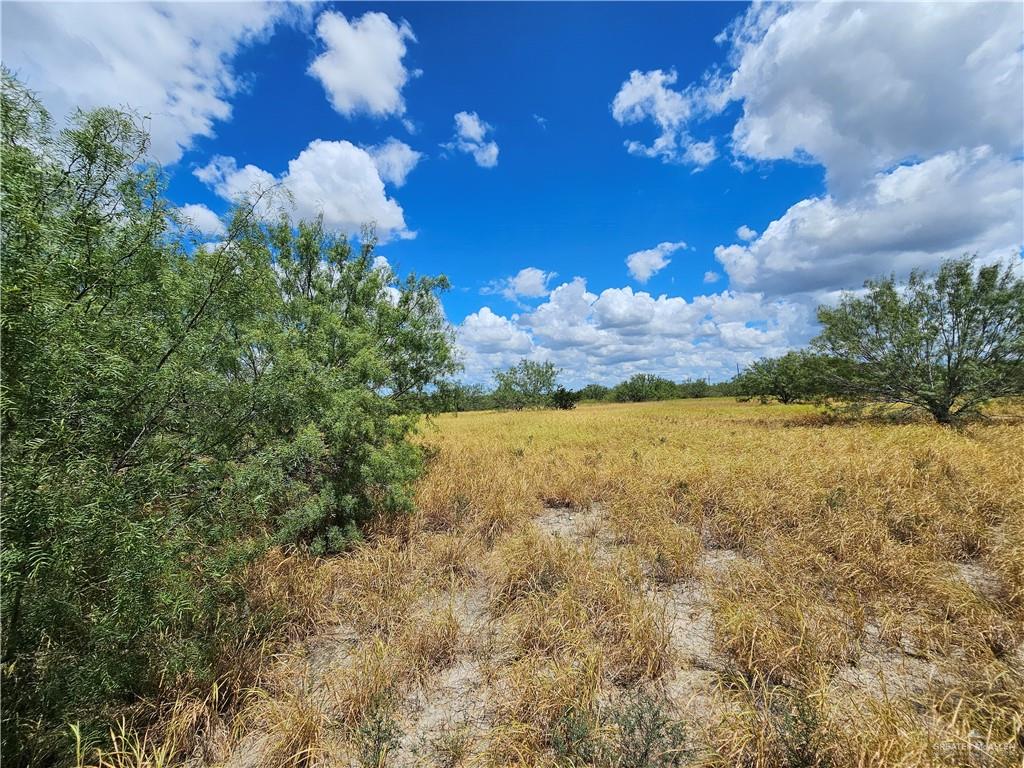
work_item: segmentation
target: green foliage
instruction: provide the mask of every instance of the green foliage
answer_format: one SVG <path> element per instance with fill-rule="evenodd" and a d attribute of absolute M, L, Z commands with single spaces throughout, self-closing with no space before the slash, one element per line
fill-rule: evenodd
<path fill-rule="evenodd" d="M 558 371 L 552 362 L 539 363 L 522 358 L 518 364 L 505 371 L 497 370 L 493 372 L 497 384 L 494 395 L 495 404 L 500 408 L 519 410 L 528 407 L 542 407 L 547 405 L 556 386 Z"/>
<path fill-rule="evenodd" d="M 817 316 L 824 329 L 814 344 L 834 359 L 836 367 L 829 382 L 839 394 L 851 399 L 900 404 L 929 412 L 939 423 L 952 423 L 976 412 L 983 403 L 996 397 L 1024 395 L 1024 280 L 1014 276 L 1011 268 L 994 265 L 977 269 L 970 258 L 946 261 L 935 276 L 914 272 L 904 286 L 891 278 L 867 283 L 865 296 L 847 295 L 836 308 L 820 307 Z"/>
<path fill-rule="evenodd" d="M 682 723 L 669 717 L 665 710 L 664 701 L 637 690 L 626 695 L 615 711 L 612 719 L 617 732 L 617 757 L 614 764 L 617 768 L 672 768 L 682 765 L 687 761 L 689 753 L 687 736 Z"/>
<path fill-rule="evenodd" d="M 604 710 L 570 708 L 560 715 L 551 727 L 550 744 L 558 765 L 571 766 L 593 766 L 597 768 L 675 768 L 688 762 L 692 752 L 686 732 L 681 722 L 670 716 L 665 699 L 636 688 L 626 693 Z"/>
<path fill-rule="evenodd" d="M 580 398 L 580 393 L 568 390 L 563 387 L 558 387 L 551 395 L 550 400 L 551 406 L 556 409 L 563 410 L 570 410 L 575 408 Z"/>
<path fill-rule="evenodd" d="M 611 706 L 603 710 L 571 708 L 562 714 L 553 725 L 550 737 L 552 751 L 559 765 L 574 766 L 593 766 L 597 768 L 674 768 L 688 762 L 693 752 L 683 724 L 669 714 L 665 699 L 637 689 L 626 693 Z"/>
<path fill-rule="evenodd" d="M 375 706 L 371 711 L 355 729 L 354 739 L 358 752 L 359 765 L 365 768 L 383 768 L 387 765 L 390 755 L 400 746 L 402 732 L 394 718 L 391 706 Z"/>
<path fill-rule="evenodd" d="M 786 768 L 829 768 L 833 763 L 822 746 L 822 725 L 817 709 L 804 693 L 795 691 L 790 694 L 779 695 L 768 709 L 768 717 L 775 731 L 780 747 L 780 765 Z"/>
<path fill-rule="evenodd" d="M 6 763 L 48 762 L 67 745 L 66 722 L 95 726 L 115 707 L 163 689 L 211 682 L 222 649 L 241 639 L 254 623 L 237 578 L 241 568 L 271 545 L 303 543 L 319 553 L 344 548 L 368 517 L 406 512 L 421 457 L 406 439 L 415 425 L 419 397 L 454 369 L 450 340 L 435 294 L 446 280 L 410 277 L 403 282 L 373 265 L 374 240 L 368 232 L 358 248 L 325 232 L 320 222 L 262 224 L 266 197 L 243 204 L 232 214 L 222 243 L 201 246 L 181 227 L 162 195 L 161 171 L 145 162 L 148 138 L 130 116 L 110 109 L 81 114 L 55 136 L 39 104 L 5 73 L 3 82 L 2 273 L 3 625 L 3 751 Z"/>
<path fill-rule="evenodd" d="M 642 402 L 672 399 L 678 396 L 677 385 L 670 380 L 650 374 L 639 373 L 614 387 L 611 392 L 610 398 L 617 402 Z"/>
<path fill-rule="evenodd" d="M 451 412 L 489 410 L 497 408 L 493 394 L 486 391 L 482 385 L 476 384 L 463 384 L 456 382 L 444 382 L 438 386 L 436 390 L 428 396 L 425 410 L 443 412 Z"/>
<path fill-rule="evenodd" d="M 606 764 L 610 745 L 605 743 L 598 714 L 593 708 L 581 709 L 574 706 L 561 713 L 552 726 L 550 737 L 551 748 L 559 765 L 574 766 L 600 766 Z"/>
<path fill-rule="evenodd" d="M 586 401 L 602 401 L 608 399 L 610 388 L 599 384 L 589 384 L 578 391 L 580 399 Z"/>
<path fill-rule="evenodd" d="M 764 358 L 748 366 L 733 382 L 736 394 L 743 399 L 759 398 L 763 402 L 775 399 L 784 404 L 810 400 L 828 393 L 826 374 L 832 362 L 806 351 L 795 351 L 778 358 Z"/>
<path fill-rule="evenodd" d="M 677 393 L 680 398 L 703 398 L 713 396 L 716 391 L 715 387 L 708 383 L 705 379 L 689 380 L 682 382 L 677 385 Z"/>

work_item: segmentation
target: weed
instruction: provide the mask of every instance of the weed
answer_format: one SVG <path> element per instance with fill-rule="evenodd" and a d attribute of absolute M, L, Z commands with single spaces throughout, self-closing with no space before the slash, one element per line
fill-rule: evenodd
<path fill-rule="evenodd" d="M 684 725 L 668 715 L 666 702 L 641 690 L 637 689 L 626 694 L 611 715 L 610 720 L 616 731 L 615 751 L 616 755 L 613 765 L 617 768 L 673 768 L 684 764 L 692 752 Z"/>
<path fill-rule="evenodd" d="M 356 727 L 353 737 L 357 750 L 359 764 L 365 768 L 384 768 L 391 754 L 400 744 L 401 732 L 389 707 L 381 706 L 372 709 Z"/>

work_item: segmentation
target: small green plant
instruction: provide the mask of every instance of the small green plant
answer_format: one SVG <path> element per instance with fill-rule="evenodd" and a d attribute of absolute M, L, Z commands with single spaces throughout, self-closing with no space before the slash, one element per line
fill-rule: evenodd
<path fill-rule="evenodd" d="M 669 716 L 665 700 L 638 689 L 626 694 L 612 713 L 610 719 L 617 733 L 616 754 L 614 760 L 608 764 L 617 768 L 670 768 L 682 765 L 689 755 L 688 740 L 683 724 Z"/>
<path fill-rule="evenodd" d="M 596 712 L 583 710 L 573 707 L 561 715 L 552 728 L 550 737 L 551 747 L 559 763 L 570 766 L 585 765 L 599 765 L 607 749 L 600 737 L 600 722 Z"/>
<path fill-rule="evenodd" d="M 394 719 L 391 708 L 387 706 L 376 706 L 356 727 L 354 737 L 358 752 L 359 764 L 365 768 L 385 768 L 391 753 L 400 745 L 401 731 Z"/>
<path fill-rule="evenodd" d="M 797 693 L 783 699 L 772 715 L 772 721 L 780 744 L 784 768 L 825 768 L 832 764 L 820 754 L 820 720 L 817 710 L 806 695 Z"/>
<path fill-rule="evenodd" d="M 465 763 L 469 756 L 471 741 L 469 730 L 465 725 L 457 728 L 444 730 L 429 741 L 429 752 L 432 764 L 442 768 L 457 768 Z"/>

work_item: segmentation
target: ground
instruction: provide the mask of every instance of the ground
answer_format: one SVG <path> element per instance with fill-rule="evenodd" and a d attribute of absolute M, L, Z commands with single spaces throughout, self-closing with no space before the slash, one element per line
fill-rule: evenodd
<path fill-rule="evenodd" d="M 233 720 L 215 720 L 196 743 L 193 764 L 233 766 L 723 765 L 1021 765 L 1024 755 L 1024 429 L 1011 408 L 959 431 L 923 422 L 835 421 L 806 406 L 769 406 L 718 399 L 623 405 L 585 405 L 568 412 L 468 413 L 440 416 L 425 425 L 420 438 L 430 457 L 411 518 L 373 529 L 366 543 L 348 555 L 303 564 L 293 600 L 307 600 L 316 630 L 283 648 Z"/>

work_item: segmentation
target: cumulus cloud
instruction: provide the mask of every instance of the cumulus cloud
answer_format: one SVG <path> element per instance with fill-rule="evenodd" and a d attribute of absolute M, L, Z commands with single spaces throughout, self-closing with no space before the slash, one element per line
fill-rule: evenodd
<path fill-rule="evenodd" d="M 232 202 L 269 189 L 277 185 L 278 179 L 271 173 L 251 164 L 239 168 L 234 158 L 216 154 L 205 166 L 193 170 L 193 175 L 212 189 L 219 197 Z"/>
<path fill-rule="evenodd" d="M 203 204 L 186 204 L 177 209 L 183 219 L 187 220 L 195 231 L 206 237 L 216 237 L 226 235 L 226 229 L 219 216 Z"/>
<path fill-rule="evenodd" d="M 626 257 L 626 262 L 629 272 L 633 278 L 642 283 L 646 283 L 651 277 L 670 263 L 669 255 L 686 247 L 686 242 L 663 242 L 653 248 L 635 252 Z"/>
<path fill-rule="evenodd" d="M 533 343 L 528 333 L 510 319 L 494 313 L 489 307 L 485 306 L 468 316 L 456 327 L 456 342 L 459 355 L 465 369 L 465 375 L 470 381 L 481 382 L 490 379 L 492 369 L 509 367 L 525 356 L 533 355 Z"/>
<path fill-rule="evenodd" d="M 931 268 L 947 257 L 975 251 L 984 259 L 1018 258 L 1023 241 L 1021 152 L 1024 148 L 1024 60 L 1021 56 L 1022 18 L 1019 6 L 1008 4 L 863 4 L 851 3 L 755 4 L 717 38 L 726 46 L 728 66 L 708 71 L 691 85 L 679 86 L 674 71 L 633 72 L 613 102 L 613 115 L 621 124 L 653 120 L 662 132 L 652 146 L 636 145 L 634 152 L 675 159 L 690 141 L 689 132 L 695 124 L 739 106 L 741 113 L 731 132 L 732 153 L 739 164 L 786 160 L 823 166 L 827 185 L 822 194 L 795 202 L 760 234 L 745 225 L 737 230 L 738 243 L 720 245 L 715 252 L 734 286 L 778 296 L 801 293 L 825 296 L 841 289 L 858 287 L 865 279 L 893 271 L 902 276 L 914 268 Z"/>
<path fill-rule="evenodd" d="M 736 287 L 762 290 L 774 295 L 857 288 L 866 278 L 894 272 L 904 275 L 914 268 L 933 268 L 943 259 L 974 252 L 987 259 L 1014 257 L 1024 239 L 1024 205 L 1020 164 L 996 155 L 989 147 L 945 153 L 916 164 L 905 166 L 875 176 L 862 194 L 849 199 L 838 199 L 830 195 L 800 200 L 750 243 L 716 247 L 715 254 Z"/>
<path fill-rule="evenodd" d="M 406 229 L 403 210 L 395 200 L 387 196 L 377 162 L 369 152 L 346 141 L 327 141 L 313 140 L 295 159 L 289 162 L 287 171 L 278 176 L 252 165 L 239 168 L 233 157 L 215 156 L 208 165 L 195 171 L 195 175 L 224 199 L 233 200 L 279 184 L 290 194 L 289 204 L 297 217 L 309 219 L 323 212 L 325 227 L 339 232 L 356 233 L 364 224 L 374 224 L 381 239 L 386 240 L 394 236 L 405 238 L 415 236 Z"/>
<path fill-rule="evenodd" d="M 492 127 L 478 116 L 476 112 L 468 112 L 462 111 L 455 114 L 454 118 L 455 126 L 455 134 L 451 142 L 443 145 L 446 149 L 457 150 L 471 155 L 478 166 L 489 168 L 496 166 L 498 161 L 499 147 L 495 141 L 487 139 L 488 133 L 492 131 Z"/>
<path fill-rule="evenodd" d="M 625 145 L 629 153 L 660 159 L 665 162 L 686 163 L 701 169 L 710 164 L 717 156 L 717 150 L 713 139 L 701 142 L 692 139 L 685 127 L 693 115 L 701 109 L 701 103 L 694 88 L 682 93 L 670 87 L 677 82 L 678 76 L 674 70 L 666 72 L 659 69 L 646 72 L 632 71 L 614 98 L 611 109 L 614 118 L 621 126 L 652 120 L 660 130 L 658 137 L 649 145 L 633 140 L 626 140 Z"/>
<path fill-rule="evenodd" d="M 266 38 L 281 19 L 293 19 L 302 11 L 283 3 L 22 3 L 4 4 L 2 42 L 4 62 L 33 90 L 59 122 L 78 108 L 130 106 L 147 118 L 153 158 L 166 163 L 176 162 L 192 145 L 196 137 L 214 136 L 216 122 L 231 119 L 231 98 L 239 91 L 240 81 L 233 68 L 234 57 L 245 47 Z"/>
<path fill-rule="evenodd" d="M 527 267 L 522 269 L 515 275 L 493 282 L 480 291 L 485 294 L 499 294 L 511 301 L 517 301 L 522 298 L 538 298 L 547 296 L 549 292 L 548 284 L 557 274 L 553 272 L 548 272 L 535 267 Z"/>
<path fill-rule="evenodd" d="M 637 372 L 651 372 L 677 379 L 706 376 L 719 380 L 734 375 L 736 368 L 764 355 L 776 355 L 805 342 L 813 333 L 812 309 L 807 305 L 786 300 L 769 300 L 759 293 L 726 291 L 692 298 L 657 296 L 630 288 L 609 288 L 598 294 L 589 291 L 585 280 L 578 277 L 553 289 L 547 299 L 530 312 L 504 317 L 486 307 L 468 316 L 456 329 L 468 380 L 485 381 L 493 368 L 509 365 L 522 357 L 551 361 L 565 370 L 565 383 L 576 386 L 593 380 L 612 384 Z"/>
<path fill-rule="evenodd" d="M 397 187 L 403 186 L 407 176 L 424 156 L 406 144 L 394 138 L 390 138 L 384 143 L 366 148 L 377 168 L 380 176 L 384 181 L 392 184 Z"/>
<path fill-rule="evenodd" d="M 703 278 L 703 282 L 707 284 L 711 284 L 715 283 L 719 281 L 721 276 L 718 272 L 714 271 L 705 271 Z"/>
<path fill-rule="evenodd" d="M 741 102 L 743 112 L 732 132 L 735 153 L 758 160 L 809 159 L 825 166 L 833 193 L 855 192 L 863 181 L 897 163 L 988 144 L 999 154 L 1014 155 L 1022 146 L 1021 115 L 1024 110 L 1024 76 L 1020 53 L 1022 26 L 1020 6 L 1010 3 L 948 3 L 914 4 L 799 3 L 784 8 L 772 5 L 754 6 L 722 36 L 729 44 L 733 71 L 726 77 L 712 107 L 721 109 L 730 102 Z"/>
<path fill-rule="evenodd" d="M 308 70 L 323 86 L 334 109 L 346 117 L 362 113 L 377 117 L 402 116 L 406 108 L 402 90 L 412 74 L 402 62 L 407 52 L 406 42 L 416 40 L 411 27 L 403 20 L 398 25 L 382 12 L 368 12 L 351 22 L 340 12 L 328 11 L 320 14 L 315 32 L 326 49 L 314 59 Z"/>

